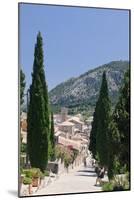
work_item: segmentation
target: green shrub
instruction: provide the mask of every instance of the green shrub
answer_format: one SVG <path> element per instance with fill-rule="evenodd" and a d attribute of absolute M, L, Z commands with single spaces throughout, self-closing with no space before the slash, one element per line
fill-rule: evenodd
<path fill-rule="evenodd" d="M 22 143 L 21 144 L 21 151 L 22 153 L 26 153 L 26 148 L 27 148 L 26 144 Z"/>
<path fill-rule="evenodd" d="M 39 168 L 30 168 L 32 169 L 27 169 L 23 170 L 23 174 L 24 173 L 26 177 L 31 178 L 38 178 L 43 175 L 42 174 L 42 173 Z"/>
<path fill-rule="evenodd" d="M 126 163 L 123 167 L 122 165 L 119 161 L 117 157 L 116 157 L 114 161 L 114 173 L 117 174 L 125 174 L 127 172 L 127 168 Z"/>
<path fill-rule="evenodd" d="M 32 178 L 32 173 L 30 169 L 24 169 L 23 171 L 23 175 L 24 173 L 27 178 Z"/>
<path fill-rule="evenodd" d="M 67 151 L 64 156 L 64 164 L 65 168 L 69 168 L 67 167 L 73 162 L 72 153 L 71 155 L 70 151 Z"/>
<path fill-rule="evenodd" d="M 106 182 L 108 183 L 104 183 L 102 187 L 102 190 L 105 191 L 113 191 L 113 186 L 112 182 Z"/>
<path fill-rule="evenodd" d="M 30 170 L 32 174 L 32 177 L 35 178 L 39 178 L 40 177 L 42 173 L 39 168 L 31 168 Z"/>
<path fill-rule="evenodd" d="M 116 185 L 113 187 L 113 191 L 123 191 L 124 189 L 124 187 L 120 185 Z"/>
<path fill-rule="evenodd" d="M 64 159 L 65 149 L 64 147 L 60 146 L 57 145 L 55 149 L 55 155 L 58 160 L 59 160 L 60 158 L 62 163 Z"/>
<path fill-rule="evenodd" d="M 23 184 L 28 185 L 32 183 L 32 178 L 26 177 L 24 177 Z"/>
<path fill-rule="evenodd" d="M 104 191 L 119 191 L 128 190 L 130 186 L 129 185 L 129 173 L 127 173 L 123 175 L 116 175 L 113 180 L 109 181 L 111 182 L 105 183 L 103 184 L 102 189 Z"/>
<path fill-rule="evenodd" d="M 44 174 L 44 176 L 49 176 L 49 171 L 45 171 Z"/>
<path fill-rule="evenodd" d="M 120 174 L 121 166 L 119 161 L 118 158 L 115 158 L 114 163 L 114 173 L 116 174 Z"/>
<path fill-rule="evenodd" d="M 74 161 L 77 157 L 79 153 L 79 151 L 74 149 L 73 151 L 72 149 L 72 162 L 74 162 Z"/>
<path fill-rule="evenodd" d="M 120 173 L 121 174 L 122 174 L 126 173 L 127 169 L 126 164 L 122 167 L 121 166 Z"/>
<path fill-rule="evenodd" d="M 115 176 L 115 178 L 113 184 L 114 185 L 113 189 L 114 191 L 127 190 L 129 189 L 129 176 L 127 172 L 126 174 L 118 176 Z"/>

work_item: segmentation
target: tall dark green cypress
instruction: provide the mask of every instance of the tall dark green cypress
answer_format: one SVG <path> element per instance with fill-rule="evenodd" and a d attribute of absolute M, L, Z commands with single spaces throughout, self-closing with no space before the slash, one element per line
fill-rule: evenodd
<path fill-rule="evenodd" d="M 35 45 L 34 59 L 33 68 L 32 79 L 32 83 L 30 87 L 30 97 L 29 101 L 28 118 L 28 142 L 27 140 L 28 146 L 28 151 L 30 162 L 32 167 L 36 167 L 42 169 L 40 170 L 44 171 L 47 165 L 48 159 L 48 147 L 49 127 L 49 114 L 48 95 L 47 86 L 46 84 L 43 60 L 43 42 L 40 31 L 37 36 L 37 41 Z"/>
<path fill-rule="evenodd" d="M 108 130 L 111 119 L 111 108 L 110 101 L 108 93 L 108 87 L 106 78 L 106 74 L 107 73 L 103 72 L 102 81 L 100 92 L 97 104 L 97 125 L 96 142 L 96 150 L 98 159 L 100 164 L 106 167 L 108 166 L 108 155 L 109 157 L 108 150 Z"/>
<path fill-rule="evenodd" d="M 50 130 L 49 145 L 49 156 L 50 160 L 53 160 L 51 161 L 55 160 L 55 144 L 54 129 L 54 125 L 53 112 L 51 112 L 51 125 Z"/>
<path fill-rule="evenodd" d="M 130 162 L 129 158 L 130 144 L 130 105 L 130 89 L 129 70 L 128 70 L 125 75 L 123 85 L 120 91 L 120 95 L 119 100 L 115 108 L 115 110 L 113 113 L 111 122 L 109 128 L 109 158 L 108 175 L 109 179 L 112 179 L 114 174 L 118 173 L 116 167 L 116 162 L 120 163 L 120 166 L 123 167 L 126 165 L 127 170 L 129 171 L 129 166 Z"/>
<path fill-rule="evenodd" d="M 25 75 L 23 71 L 22 70 L 21 68 L 20 73 L 20 104 L 23 105 L 24 101 L 24 92 L 26 83 L 25 82 Z"/>
<path fill-rule="evenodd" d="M 116 174 L 116 163 L 115 163 L 117 159 L 117 155 L 119 151 L 119 147 L 120 139 L 119 132 L 117 126 L 117 125 L 113 119 L 113 117 L 111 117 L 111 122 L 109 123 L 108 136 L 108 163 L 107 167 L 108 171 L 108 176 L 109 180 L 113 178 L 114 174 Z"/>
<path fill-rule="evenodd" d="M 129 171 L 130 165 L 130 128 L 130 69 L 125 73 L 123 85 L 120 91 L 120 95 L 119 100 L 116 106 L 114 114 L 114 121 L 116 122 L 119 132 L 120 138 L 119 149 L 118 154 L 119 160 L 122 166 L 126 165 L 128 171 Z"/>
<path fill-rule="evenodd" d="M 92 128 L 90 133 L 89 142 L 89 149 L 91 152 L 94 159 L 96 159 L 96 141 L 97 127 L 97 123 L 98 119 L 97 114 L 97 104 L 99 103 L 96 103 L 96 105 L 93 117 Z"/>

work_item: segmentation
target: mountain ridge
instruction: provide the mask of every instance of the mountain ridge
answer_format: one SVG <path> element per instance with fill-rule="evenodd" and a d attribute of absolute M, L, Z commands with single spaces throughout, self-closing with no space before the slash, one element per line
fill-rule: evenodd
<path fill-rule="evenodd" d="M 107 78 L 109 90 L 109 94 L 112 102 L 113 103 L 117 102 L 119 88 L 120 88 L 124 75 L 125 72 L 129 66 L 129 62 L 120 60 L 121 61 L 112 61 L 108 63 L 101 65 L 82 74 L 77 77 L 72 77 L 69 79 L 59 84 L 49 92 L 50 101 L 52 105 L 56 105 L 68 107 L 77 107 L 81 105 L 89 105 L 94 106 L 96 102 L 99 92 L 101 81 L 103 71 L 106 71 Z"/>

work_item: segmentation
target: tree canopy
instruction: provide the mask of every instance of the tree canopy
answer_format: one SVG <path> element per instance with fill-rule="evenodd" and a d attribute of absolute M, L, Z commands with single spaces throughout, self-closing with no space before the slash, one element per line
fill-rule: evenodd
<path fill-rule="evenodd" d="M 48 147 L 49 127 L 49 114 L 48 95 L 47 86 L 45 78 L 44 66 L 43 61 L 44 63 L 43 56 L 43 41 L 40 31 L 37 36 L 37 41 L 35 45 L 34 58 L 33 68 L 32 79 L 32 83 L 30 87 L 30 97 L 28 113 L 28 150 L 30 162 L 32 167 L 35 167 L 39 168 L 43 171 L 44 171 L 47 165 L 48 159 Z"/>

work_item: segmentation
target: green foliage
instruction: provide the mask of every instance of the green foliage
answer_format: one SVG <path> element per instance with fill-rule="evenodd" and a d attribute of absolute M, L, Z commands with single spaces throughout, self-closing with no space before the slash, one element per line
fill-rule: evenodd
<path fill-rule="evenodd" d="M 114 174 L 120 174 L 121 172 L 122 166 L 121 166 L 117 156 L 115 156 L 114 161 Z"/>
<path fill-rule="evenodd" d="M 129 165 L 130 165 L 129 153 L 130 155 L 130 70 L 129 70 L 125 73 L 123 85 L 120 91 L 120 95 L 119 100 L 116 106 L 113 116 L 114 120 L 117 125 L 118 131 L 119 129 L 120 138 L 120 142 L 118 146 L 119 151 L 118 152 L 118 156 L 122 167 L 125 163 L 128 171 L 130 167 Z"/>
<path fill-rule="evenodd" d="M 65 168 L 68 168 L 69 165 L 73 163 L 73 156 L 71 151 L 67 150 L 66 152 L 65 150 L 64 159 L 64 164 Z"/>
<path fill-rule="evenodd" d="M 33 174 L 31 170 L 29 169 L 24 169 L 22 173 L 26 176 L 24 177 L 32 178 L 33 176 Z"/>
<path fill-rule="evenodd" d="M 23 169 L 21 170 L 21 174 L 25 175 L 24 176 L 23 184 L 31 184 L 33 179 L 35 178 L 39 178 L 42 179 L 46 176 L 49 176 L 49 172 L 45 170 L 44 172 L 40 172 L 42 171 L 38 168 L 32 168 L 28 169 Z"/>
<path fill-rule="evenodd" d="M 75 106 L 70 105 L 68 106 L 69 110 L 68 109 L 68 114 L 73 115 L 77 115 L 75 114 L 81 113 L 84 117 L 86 119 L 91 116 L 93 115 L 95 105 L 90 102 L 85 102 L 87 103 L 82 103 L 74 105 Z"/>
<path fill-rule="evenodd" d="M 130 186 L 129 185 L 128 173 L 126 173 L 125 176 L 119 175 L 121 176 L 115 176 L 115 178 L 113 182 L 113 190 L 116 191 L 124 190 L 128 190 Z"/>
<path fill-rule="evenodd" d="M 45 170 L 44 174 L 45 176 L 49 176 L 49 171 L 47 171 Z"/>
<path fill-rule="evenodd" d="M 24 177 L 23 184 L 28 185 L 30 185 L 32 183 L 32 179 L 28 177 Z"/>
<path fill-rule="evenodd" d="M 55 159 L 55 144 L 54 129 L 54 125 L 53 114 L 51 111 L 51 125 L 50 130 L 49 145 L 49 159 L 52 161 L 56 160 Z"/>
<path fill-rule="evenodd" d="M 102 81 L 99 98 L 97 104 L 97 122 L 96 127 L 97 125 L 96 138 L 96 151 L 98 155 L 99 161 L 99 163 L 103 166 L 108 166 L 108 159 L 109 155 L 108 142 L 109 138 L 108 137 L 108 132 L 109 124 L 111 120 L 111 111 L 110 102 L 108 94 L 108 89 L 106 77 L 105 71 L 103 74 Z"/>
<path fill-rule="evenodd" d="M 68 107 L 69 109 L 69 114 L 75 114 L 79 112 L 89 111 L 89 110 L 93 111 L 97 100 L 98 98 L 100 85 L 101 83 L 101 79 L 103 71 L 109 72 L 108 73 L 108 85 L 110 89 L 109 92 L 109 96 L 113 107 L 116 105 L 118 98 L 119 91 L 118 90 L 122 82 L 124 74 L 127 69 L 129 65 L 129 62 L 125 61 L 114 61 L 96 68 L 87 72 L 76 78 L 72 78 L 58 85 L 53 89 L 49 92 L 50 99 L 52 104 L 54 108 L 64 107 Z M 59 112 L 58 109 L 54 109 L 53 112 Z M 72 90 L 75 90 L 75 95 L 73 94 Z M 111 80 L 112 82 L 114 84 L 111 84 Z M 93 114 L 93 112 L 90 113 Z M 116 86 L 116 91 L 115 89 Z"/>
<path fill-rule="evenodd" d="M 89 150 L 92 152 L 93 158 L 97 159 L 100 164 L 100 165 L 105 166 L 108 170 L 108 175 L 109 179 L 112 179 L 114 175 L 114 168 L 115 168 L 114 164 L 115 156 L 118 151 L 118 145 L 120 140 L 119 135 L 118 128 L 117 130 L 116 123 L 112 120 L 111 109 L 111 105 L 108 93 L 108 89 L 105 71 L 103 74 L 99 97 L 97 102 L 96 105 L 94 115 L 93 117 L 92 128 L 90 135 L 90 139 Z"/>
<path fill-rule="evenodd" d="M 71 156 L 72 158 L 72 164 L 74 162 L 77 157 L 79 153 L 79 151 L 75 149 L 73 149 L 72 152 Z"/>
<path fill-rule="evenodd" d="M 69 168 L 68 167 L 71 163 L 72 165 L 74 161 L 77 157 L 79 152 L 78 151 L 73 149 L 68 149 L 67 147 L 63 147 L 58 145 L 56 147 L 56 157 L 57 159 L 61 159 L 61 162 L 65 162 L 64 163 L 65 168 Z"/>
<path fill-rule="evenodd" d="M 60 158 L 62 163 L 63 161 L 65 152 L 65 148 L 61 146 L 57 145 L 56 145 L 55 149 L 55 153 L 56 157 L 59 161 Z"/>
<path fill-rule="evenodd" d="M 129 73 L 128 71 L 126 72 L 124 80 L 123 85 L 120 91 L 120 95 L 119 100 L 113 113 L 112 119 L 109 125 L 109 153 L 109 157 L 108 176 L 111 180 L 115 174 L 125 173 L 128 169 L 129 171 L 129 143 L 130 145 L 129 136 L 130 132 L 129 127 L 129 103 L 130 99 L 129 94 Z"/>
<path fill-rule="evenodd" d="M 119 191 L 128 190 L 130 189 L 129 180 L 129 173 L 124 174 L 126 175 L 118 175 L 114 176 L 114 179 L 113 179 L 108 182 L 103 184 L 102 186 L 102 190 L 105 191 Z"/>
<path fill-rule="evenodd" d="M 98 119 L 99 121 L 98 117 L 97 108 L 98 103 L 96 103 L 95 111 L 93 116 L 92 129 L 91 129 L 89 141 L 90 141 L 89 145 L 89 149 L 92 153 L 93 158 L 96 159 L 96 137 L 98 125 Z"/>
<path fill-rule="evenodd" d="M 129 70 L 125 75 L 124 82 L 121 90 L 120 91 L 120 97 L 114 112 L 113 111 L 113 115 L 111 115 L 111 108 L 109 99 L 108 94 L 108 89 L 105 74 L 103 74 L 103 76 L 101 88 L 99 98 L 96 104 L 96 106 L 94 114 L 94 119 L 92 124 L 92 128 L 90 136 L 90 143 L 89 148 L 93 155 L 93 157 L 97 159 L 101 165 L 105 166 L 108 170 L 108 174 L 109 180 L 112 180 L 115 174 L 121 173 L 125 173 L 128 169 L 129 172 L 129 157 L 130 135 L 130 121 L 129 117 L 130 113 L 130 95 Z"/>
<path fill-rule="evenodd" d="M 111 122 L 109 123 L 108 134 L 108 153 L 109 151 L 108 160 L 108 175 L 109 179 L 112 179 L 115 173 L 116 171 L 117 173 L 118 164 L 118 160 L 116 156 L 116 153 L 117 155 L 119 148 L 118 150 L 118 145 L 120 141 L 119 132 L 117 128 L 116 124 L 111 118 Z"/>
<path fill-rule="evenodd" d="M 26 144 L 22 143 L 21 144 L 21 153 L 26 153 L 26 148 L 27 148 Z"/>
<path fill-rule="evenodd" d="M 102 186 L 102 190 L 105 191 L 113 191 L 113 186 L 112 182 L 106 182 L 108 183 L 104 183 Z"/>
<path fill-rule="evenodd" d="M 53 161 L 55 160 L 55 156 L 54 158 L 55 153 L 53 149 L 52 150 L 52 146 L 50 141 L 49 139 L 48 146 L 48 160 Z"/>
<path fill-rule="evenodd" d="M 42 173 L 39 168 L 32 168 L 30 169 L 24 169 L 23 171 L 23 175 L 24 173 L 26 177 L 31 178 L 39 178 L 42 174 Z"/>
<path fill-rule="evenodd" d="M 43 43 L 40 31 L 37 36 L 37 42 L 35 46 L 34 59 L 33 70 L 32 79 L 32 83 L 30 87 L 30 99 L 28 111 L 28 128 L 27 126 L 28 132 L 28 150 L 30 162 L 32 167 L 38 168 L 42 171 L 44 171 L 47 165 L 48 159 L 48 150 L 49 130 L 50 132 L 49 125 L 49 111 L 48 94 L 46 82 L 45 77 L 43 61 Z"/>
<path fill-rule="evenodd" d="M 22 105 L 24 102 L 24 92 L 26 83 L 25 82 L 25 75 L 21 69 L 20 72 L 20 104 Z"/>
<path fill-rule="evenodd" d="M 39 178 L 42 174 L 42 173 L 39 168 L 33 168 L 31 169 L 32 177 L 35 178 Z"/>
<path fill-rule="evenodd" d="M 126 164 L 122 165 L 120 161 L 119 162 L 118 154 L 115 156 L 114 157 L 113 168 L 114 174 L 125 174 L 127 170 Z"/>

